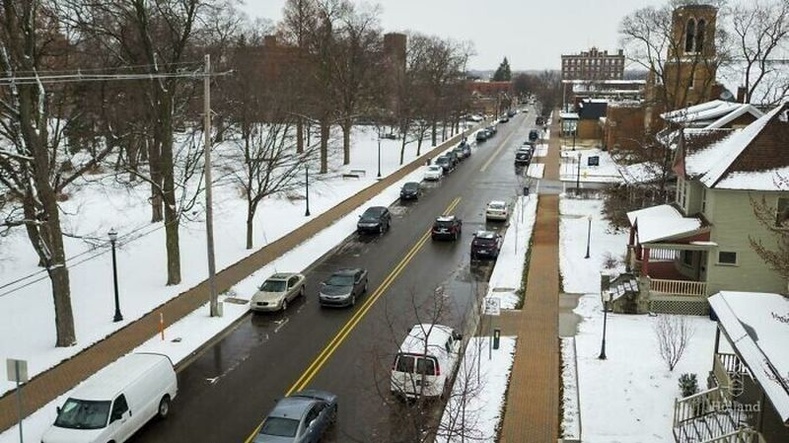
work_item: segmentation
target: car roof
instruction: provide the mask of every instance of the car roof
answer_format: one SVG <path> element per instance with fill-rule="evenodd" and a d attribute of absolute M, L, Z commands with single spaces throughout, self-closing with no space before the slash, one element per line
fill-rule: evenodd
<path fill-rule="evenodd" d="M 151 369 L 160 364 L 164 360 L 170 360 L 166 355 L 153 353 L 130 353 L 90 377 L 71 393 L 70 397 L 81 400 L 94 400 L 98 401 L 105 400 L 112 400 L 133 381 L 146 376 Z"/>
<path fill-rule="evenodd" d="M 436 221 L 442 222 L 449 221 L 453 221 L 457 218 L 453 215 L 443 215 L 445 216 L 440 216 L 436 218 Z"/>
<path fill-rule="evenodd" d="M 283 272 L 279 273 L 276 273 L 270 276 L 267 280 L 286 280 L 293 276 L 298 275 L 300 274 L 296 273 L 290 273 Z"/>
<path fill-rule="evenodd" d="M 371 206 L 373 207 L 368 207 L 365 211 L 365 213 L 377 213 L 379 214 L 384 212 L 388 209 L 387 208 L 383 206 Z"/>
<path fill-rule="evenodd" d="M 332 275 L 352 275 L 361 270 L 360 268 L 342 268 L 333 272 Z"/>
<path fill-rule="evenodd" d="M 428 169 L 436 169 L 434 170 L 440 169 L 440 166 L 436 165 L 429 165 Z"/>
<path fill-rule="evenodd" d="M 494 200 L 487 203 L 490 205 L 506 205 L 506 202 L 498 200 Z"/>
<path fill-rule="evenodd" d="M 425 349 L 431 350 L 441 350 L 441 352 L 446 352 L 445 345 L 446 341 L 452 334 L 452 329 L 448 326 L 437 324 L 415 324 L 409 331 L 399 350 L 402 353 L 424 354 Z"/>
<path fill-rule="evenodd" d="M 403 187 L 409 186 L 410 187 L 416 186 L 420 186 L 420 183 L 418 182 L 407 182 L 403 184 Z"/>
<path fill-rule="evenodd" d="M 301 397 L 285 397 L 280 399 L 268 415 L 268 417 L 276 417 L 296 419 L 301 419 L 305 414 L 317 400 L 311 398 Z"/>
<path fill-rule="evenodd" d="M 491 239 L 495 238 L 498 234 L 496 232 L 490 231 L 480 230 L 475 233 L 475 237 L 481 239 Z"/>

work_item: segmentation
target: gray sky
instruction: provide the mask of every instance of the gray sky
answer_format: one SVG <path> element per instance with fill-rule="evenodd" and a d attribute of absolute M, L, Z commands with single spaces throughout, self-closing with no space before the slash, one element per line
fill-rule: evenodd
<path fill-rule="evenodd" d="M 666 0 L 417 0 L 379 0 L 365 3 L 381 5 L 380 21 L 384 32 L 414 31 L 460 42 L 472 41 L 476 54 L 469 61 L 469 69 L 494 70 L 506 56 L 513 70 L 542 69 L 559 69 L 561 54 L 577 53 L 593 46 L 613 53 L 618 47 L 618 27 L 622 17 L 639 8 L 668 4 Z M 280 21 L 285 0 L 243 0 L 247 3 L 241 8 L 251 16 L 271 19 L 275 22 Z M 356 5 L 363 2 L 352 0 Z"/>

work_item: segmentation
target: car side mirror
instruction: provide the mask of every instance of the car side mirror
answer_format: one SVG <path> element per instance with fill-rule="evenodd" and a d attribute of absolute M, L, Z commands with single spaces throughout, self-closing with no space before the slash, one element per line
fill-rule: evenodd
<path fill-rule="evenodd" d="M 57 405 L 56 410 L 57 415 L 60 415 L 61 414 L 61 410 L 62 410 L 60 406 L 58 406 Z"/>

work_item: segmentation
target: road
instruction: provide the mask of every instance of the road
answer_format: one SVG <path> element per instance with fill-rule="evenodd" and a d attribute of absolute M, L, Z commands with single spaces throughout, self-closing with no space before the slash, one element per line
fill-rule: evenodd
<path fill-rule="evenodd" d="M 474 312 L 474 300 L 483 294 L 492 264 L 470 264 L 469 249 L 473 231 L 486 228 L 504 230 L 503 224 L 486 224 L 484 220 L 484 204 L 493 199 L 511 200 L 522 190 L 523 180 L 515 175 L 512 160 L 513 146 L 524 140 L 534 122 L 533 110 L 527 114 L 520 113 L 508 123 L 499 125 L 498 135 L 474 148 L 473 154 L 437 185 L 428 184 L 418 202 L 392 205 L 393 220 L 391 230 L 382 236 L 350 236 L 334 251 L 316 262 L 307 271 L 307 297 L 290 305 L 287 312 L 269 315 L 248 315 L 179 373 L 180 392 L 168 420 L 151 422 L 134 437 L 133 442 L 246 442 L 278 398 L 293 390 L 310 387 L 328 390 L 340 395 L 339 421 L 328 441 L 391 442 L 414 441 L 407 431 L 421 420 L 434 420 L 441 406 L 434 405 L 426 416 L 413 417 L 413 407 L 392 399 L 389 393 L 389 369 L 398 346 L 413 323 L 437 321 L 460 329 Z M 321 309 L 316 301 L 319 282 L 339 267 L 365 267 L 369 270 L 370 290 L 352 309 Z M 427 233 L 436 216 L 450 212 L 463 219 L 463 234 L 457 242 L 433 242 Z"/>

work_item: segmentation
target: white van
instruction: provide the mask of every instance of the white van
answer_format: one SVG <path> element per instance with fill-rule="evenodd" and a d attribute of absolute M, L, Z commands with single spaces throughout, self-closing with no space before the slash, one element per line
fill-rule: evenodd
<path fill-rule="evenodd" d="M 451 387 L 450 383 L 456 370 L 460 357 L 462 336 L 447 326 L 435 324 L 418 324 L 412 327 L 399 349 L 392 366 L 390 388 L 393 394 L 410 398 L 443 396 Z"/>
<path fill-rule="evenodd" d="M 58 415 L 54 423 L 43 435 L 41 443 L 122 443 L 154 416 L 166 417 L 170 410 L 170 404 L 177 394 L 177 379 L 171 360 L 165 355 L 150 353 L 132 353 L 123 357 L 87 379 L 73 390 L 63 406 L 58 409 Z"/>

